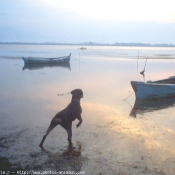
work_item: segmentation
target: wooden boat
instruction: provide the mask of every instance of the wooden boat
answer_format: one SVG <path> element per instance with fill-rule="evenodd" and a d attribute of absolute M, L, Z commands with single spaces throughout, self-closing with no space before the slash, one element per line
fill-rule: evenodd
<path fill-rule="evenodd" d="M 136 99 L 133 107 L 130 113 L 130 116 L 137 117 L 138 114 L 142 115 L 146 113 L 160 110 L 173 107 L 175 106 L 175 97 L 170 98 L 169 96 L 168 98 L 164 98 L 150 99 Z"/>
<path fill-rule="evenodd" d="M 63 62 L 68 62 L 70 61 L 71 53 L 69 56 L 59 57 L 53 58 L 49 58 L 35 57 L 23 57 L 24 63 L 27 64 L 53 64 Z"/>
<path fill-rule="evenodd" d="M 151 99 L 158 98 L 171 97 L 175 97 L 175 76 L 171 76 L 173 77 L 169 77 L 169 78 L 156 81 L 149 81 L 145 82 L 131 81 L 131 85 L 135 93 L 136 99 Z"/>

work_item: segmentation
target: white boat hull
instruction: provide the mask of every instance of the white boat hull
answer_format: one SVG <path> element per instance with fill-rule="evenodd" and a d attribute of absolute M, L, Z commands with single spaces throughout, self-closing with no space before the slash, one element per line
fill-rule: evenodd
<path fill-rule="evenodd" d="M 162 84 L 156 83 L 150 83 L 146 82 L 148 83 L 133 81 L 131 81 L 131 84 L 133 88 L 137 99 L 148 99 L 159 98 L 170 97 L 174 97 L 175 95 L 175 84 L 166 84 L 160 83 Z"/>
<path fill-rule="evenodd" d="M 69 62 L 70 60 L 71 54 L 68 56 L 53 58 L 47 58 L 33 57 L 23 57 L 24 63 L 27 64 L 52 64 L 64 62 Z"/>

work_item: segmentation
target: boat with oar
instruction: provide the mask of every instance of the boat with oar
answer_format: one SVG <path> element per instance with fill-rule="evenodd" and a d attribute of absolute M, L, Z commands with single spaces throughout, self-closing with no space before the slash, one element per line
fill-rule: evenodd
<path fill-rule="evenodd" d="M 64 62 L 69 62 L 69 60 L 70 62 L 71 52 L 69 56 L 58 57 L 52 58 L 35 57 L 22 57 L 23 59 L 25 64 L 52 64 Z"/>
<path fill-rule="evenodd" d="M 160 98 L 171 97 L 175 97 L 175 76 L 168 77 L 170 78 L 154 81 L 141 82 L 137 81 L 131 81 L 131 85 L 135 93 L 136 99 L 151 99 Z"/>

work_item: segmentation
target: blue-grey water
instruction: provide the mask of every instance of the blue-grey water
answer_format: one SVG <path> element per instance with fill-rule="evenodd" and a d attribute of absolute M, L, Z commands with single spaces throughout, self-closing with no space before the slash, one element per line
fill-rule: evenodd
<path fill-rule="evenodd" d="M 5 156 L 13 163 L 20 165 L 24 169 L 37 170 L 41 171 L 46 170 L 81 170 L 88 174 L 131 174 L 135 175 L 139 174 L 165 174 L 172 175 L 175 170 L 175 153 L 174 149 L 175 143 L 175 100 L 164 101 L 160 100 L 147 104 L 143 104 L 140 109 L 134 110 L 135 96 L 130 83 L 131 80 L 145 81 L 162 79 L 175 75 L 175 48 L 137 47 L 92 46 L 87 46 L 85 50 L 79 50 L 80 46 L 38 45 L 26 45 L 0 44 L 0 128 L 1 132 L 0 145 L 0 156 Z M 68 93 L 75 88 L 82 88 L 85 97 L 81 100 L 83 123 L 78 130 L 75 126 L 78 121 L 75 121 L 73 125 L 73 134 L 74 152 L 70 154 L 67 151 L 67 135 L 63 128 L 59 127 L 55 128 L 49 135 L 44 144 L 47 151 L 43 152 L 38 146 L 53 116 L 59 111 L 66 107 L 70 101 L 71 97 Z M 65 56 L 71 54 L 71 60 L 69 65 L 51 66 L 37 66 L 29 67 L 25 66 L 22 58 L 23 56 L 52 57 Z M 145 79 L 140 73 L 144 68 L 146 62 Z M 66 94 L 62 96 L 58 96 L 58 94 Z"/>

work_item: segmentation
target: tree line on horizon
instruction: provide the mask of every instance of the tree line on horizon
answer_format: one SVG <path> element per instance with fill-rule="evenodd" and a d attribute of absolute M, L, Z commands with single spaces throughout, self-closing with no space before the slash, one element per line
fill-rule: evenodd
<path fill-rule="evenodd" d="M 151 46 L 158 47 L 175 47 L 175 45 L 173 44 L 156 44 L 140 43 L 119 43 L 117 42 L 113 44 L 105 43 L 88 42 L 80 43 L 65 43 L 49 42 L 0 42 L 0 44 L 34 44 L 38 45 L 36 44 L 51 45 L 83 45 L 98 46 L 146 46 L 153 47 Z"/>

